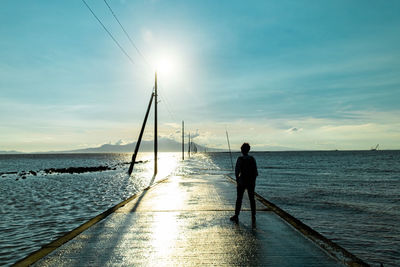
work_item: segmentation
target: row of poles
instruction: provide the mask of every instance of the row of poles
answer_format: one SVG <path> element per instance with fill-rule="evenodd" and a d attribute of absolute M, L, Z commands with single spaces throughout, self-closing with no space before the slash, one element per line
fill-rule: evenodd
<path fill-rule="evenodd" d="M 155 111 L 154 120 L 154 177 L 158 171 L 158 115 L 157 106 L 158 102 L 157 97 L 158 96 L 157 89 L 157 71 L 155 74 L 155 78 L 154 91 L 152 92 L 145 116 L 137 142 L 135 148 L 132 158 L 130 166 L 128 172 L 129 176 L 132 173 L 136 160 L 145 128 L 152 104 L 154 98 L 154 113 Z M 182 160 L 184 160 L 184 125 L 184 121 L 182 121 Z M 190 158 L 191 140 L 189 132 L 188 154 Z"/>
<path fill-rule="evenodd" d="M 154 110 L 155 114 L 154 119 L 154 175 L 156 175 L 158 171 L 158 156 L 157 158 L 158 150 L 158 127 L 157 118 L 158 114 L 157 109 L 158 100 L 157 85 L 157 72 L 155 72 L 155 79 L 154 90 L 151 95 L 151 96 L 146 113 L 139 136 L 138 140 L 135 147 L 130 166 L 128 172 L 130 176 L 132 173 L 138 152 L 144 131 L 153 100 L 154 98 Z M 129 60 L 133 64 L 134 64 L 133 60 L 126 51 L 108 29 L 95 13 L 85 0 L 81 0 L 107 33 Z M 106 0 L 104 0 L 105 3 L 129 40 L 132 45 L 136 50 L 142 57 L 147 64 L 149 65 L 146 59 L 133 42 L 131 38 L 109 5 Z M 182 159 L 184 159 L 184 122 L 182 122 Z M 191 147 L 190 138 L 190 133 L 189 136 L 189 158 L 190 156 L 190 145 Z"/>
<path fill-rule="evenodd" d="M 182 121 L 182 160 L 186 159 L 185 158 L 185 151 L 184 146 L 185 142 L 184 127 L 184 121 Z M 191 135 L 189 132 L 188 139 L 189 139 L 188 142 L 188 154 L 189 158 L 190 158 L 192 143 L 191 139 Z"/>

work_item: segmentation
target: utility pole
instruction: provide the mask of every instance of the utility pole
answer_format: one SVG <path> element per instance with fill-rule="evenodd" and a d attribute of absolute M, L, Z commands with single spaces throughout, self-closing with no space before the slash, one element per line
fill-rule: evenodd
<path fill-rule="evenodd" d="M 229 138 L 227 130 L 226 129 L 226 134 L 228 145 L 230 155 L 231 165 L 232 167 L 232 171 L 234 169 L 233 164 L 232 156 L 231 149 L 230 145 Z"/>
<path fill-rule="evenodd" d="M 191 140 L 190 136 L 191 138 L 190 133 L 189 131 L 189 136 L 188 149 L 188 155 L 190 159 L 190 149 L 191 151 L 190 144 L 191 141 L 190 138 Z"/>
<path fill-rule="evenodd" d="M 158 96 L 157 91 L 157 72 L 155 72 L 155 90 L 154 94 L 155 114 L 154 118 L 155 118 L 154 124 L 155 122 L 154 129 L 154 176 L 156 175 L 158 170 L 157 166 L 157 162 L 158 158 L 157 159 L 158 145 L 158 137 L 157 118 L 157 100 Z"/>
<path fill-rule="evenodd" d="M 151 96 L 146 113 L 142 126 L 139 136 L 138 140 L 135 147 L 134 154 L 132 155 L 132 159 L 128 172 L 130 176 L 133 170 L 136 159 L 139 149 L 144 131 L 147 121 L 148 116 L 150 111 L 154 95 L 153 91 L 151 95 Z"/>
<path fill-rule="evenodd" d="M 182 160 L 184 160 L 184 121 L 182 121 Z"/>

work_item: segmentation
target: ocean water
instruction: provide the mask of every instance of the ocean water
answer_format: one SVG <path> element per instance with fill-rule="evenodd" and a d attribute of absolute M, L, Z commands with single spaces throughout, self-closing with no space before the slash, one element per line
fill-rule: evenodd
<path fill-rule="evenodd" d="M 400 151 L 332 151 L 328 152 L 258 152 L 253 154 L 257 161 L 260 175 L 257 179 L 256 191 L 308 225 L 347 249 L 373 266 L 400 266 Z M 145 162 L 136 165 L 134 174 L 130 177 L 126 174 L 131 155 L 118 154 L 0 155 L 0 265 L 8 266 L 107 209 L 148 186 L 151 181 L 153 164 L 151 153 L 142 153 L 138 159 Z M 184 175 L 194 173 L 220 173 L 232 175 L 229 153 L 218 153 L 198 154 L 182 162 L 180 153 L 160 153 L 158 179 L 173 175 Z M 93 167 L 102 165 L 110 167 L 108 171 L 67 174 L 63 173 L 46 174 L 43 170 L 48 168 Z M 28 174 L 23 178 L 21 172 L 35 171 L 38 175 Z M 233 153 L 234 161 L 239 154 Z"/>
<path fill-rule="evenodd" d="M 327 151 L 325 152 L 266 152 L 252 153 L 257 162 L 259 173 L 256 183 L 256 191 L 266 198 L 303 222 L 351 252 L 373 266 L 400 266 L 400 151 Z M 228 153 L 210 154 L 211 159 L 222 168 L 231 168 L 231 161 Z M 233 157 L 239 156 L 238 152 Z"/>
<path fill-rule="evenodd" d="M 0 155 L 0 266 L 9 265 L 24 257 L 67 232 L 148 186 L 152 179 L 153 173 L 152 153 L 142 153 L 137 159 L 145 162 L 135 165 L 134 172 L 130 178 L 127 174 L 131 155 L 125 154 L 75 154 L 45 155 L 41 154 L 13 155 Z M 156 179 L 162 179 L 175 171 L 179 170 L 179 156 L 175 153 L 159 153 L 159 174 Z M 76 174 L 60 173 L 46 174 L 43 170 L 51 168 L 90 167 L 98 166 L 109 166 L 112 170 Z M 35 171 L 38 175 L 18 175 L 23 172 Z M 8 172 L 17 172 L 16 174 Z"/>

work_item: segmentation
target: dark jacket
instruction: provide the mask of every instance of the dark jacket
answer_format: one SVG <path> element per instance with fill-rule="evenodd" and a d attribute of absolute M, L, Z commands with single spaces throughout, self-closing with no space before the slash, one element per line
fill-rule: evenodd
<path fill-rule="evenodd" d="M 256 178 L 258 175 L 258 173 L 255 159 L 251 156 L 247 155 L 243 155 L 243 156 L 238 157 L 236 164 L 235 171 L 236 180 L 239 185 L 244 186 L 254 186 L 255 184 Z"/>

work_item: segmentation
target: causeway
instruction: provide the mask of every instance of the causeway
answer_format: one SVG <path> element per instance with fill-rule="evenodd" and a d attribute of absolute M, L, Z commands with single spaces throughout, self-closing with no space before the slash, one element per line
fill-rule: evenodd
<path fill-rule="evenodd" d="M 330 255 L 319 245 L 283 219 L 259 200 L 257 200 L 257 225 L 252 227 L 248 197 L 245 191 L 239 224 L 232 223 L 229 219 L 234 213 L 236 194 L 236 186 L 228 176 L 219 174 L 194 175 L 185 176 L 173 176 L 160 182 L 137 195 L 91 226 L 60 246 L 52 248 L 52 252 L 35 262 L 33 266 L 197 266 L 204 265 L 227 266 L 345 266 L 341 262 Z"/>

